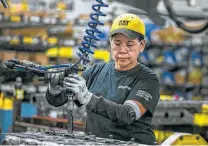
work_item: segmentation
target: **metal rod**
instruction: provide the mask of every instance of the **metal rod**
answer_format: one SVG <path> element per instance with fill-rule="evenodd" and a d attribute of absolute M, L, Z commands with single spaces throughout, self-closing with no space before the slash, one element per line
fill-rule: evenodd
<path fill-rule="evenodd" d="M 72 134 L 73 132 L 73 111 L 74 107 L 73 94 L 68 93 L 67 97 L 68 95 L 68 134 Z"/>

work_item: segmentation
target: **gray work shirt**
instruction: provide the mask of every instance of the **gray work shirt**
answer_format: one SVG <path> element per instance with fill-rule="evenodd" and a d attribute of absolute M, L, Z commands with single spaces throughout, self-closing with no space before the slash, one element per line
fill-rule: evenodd
<path fill-rule="evenodd" d="M 154 111 L 159 99 L 159 82 L 157 76 L 148 68 L 144 65 L 140 64 L 130 70 L 126 71 L 119 71 L 114 68 L 115 65 L 113 61 L 109 63 L 103 63 L 94 65 L 88 69 L 83 72 L 83 76 L 86 80 L 86 84 L 89 91 L 93 93 L 93 97 L 87 105 L 86 107 L 87 117 L 87 127 L 86 131 L 100 137 L 104 137 L 109 138 L 109 135 L 113 135 L 113 138 L 128 141 L 132 138 L 135 138 L 135 141 L 142 144 L 146 144 L 151 145 L 155 144 L 155 136 L 152 127 L 151 122 Z M 134 100 L 139 102 L 148 110 L 145 114 L 137 120 L 132 121 L 128 119 L 127 112 L 123 104 L 127 100 Z M 68 99 L 66 95 L 66 90 L 64 90 L 58 95 L 51 95 L 48 89 L 47 91 L 46 96 L 48 103 L 52 105 L 57 107 L 62 105 L 68 102 Z"/>
<path fill-rule="evenodd" d="M 129 125 L 123 125 L 115 121 L 108 119 L 100 114 L 90 110 L 87 105 L 87 131 L 101 137 L 105 137 L 109 138 L 109 135 L 113 135 L 114 138 L 127 141 L 134 137 L 137 142 L 144 144 L 154 144 L 155 138 L 152 128 L 151 122 L 154 111 L 159 99 L 159 82 L 157 76 L 150 69 L 145 66 L 141 64 L 130 70 L 126 71 L 119 71 L 114 68 L 114 61 L 106 64 L 104 63 L 98 64 L 93 66 L 84 72 L 83 75 L 87 82 L 86 83 L 88 88 L 94 95 L 102 97 L 118 104 L 123 104 L 127 100 L 135 100 L 141 103 L 148 111 L 139 119 L 135 121 Z M 103 107 L 111 111 L 110 107 Z M 113 114 L 109 112 L 108 114 Z"/>

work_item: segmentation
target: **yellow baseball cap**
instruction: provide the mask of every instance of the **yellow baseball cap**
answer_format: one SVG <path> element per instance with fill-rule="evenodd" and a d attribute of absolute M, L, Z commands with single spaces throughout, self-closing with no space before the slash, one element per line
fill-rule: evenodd
<path fill-rule="evenodd" d="M 129 37 L 130 38 L 140 38 L 142 36 L 144 40 L 145 32 L 145 25 L 143 21 L 137 15 L 129 13 L 127 13 L 125 14 L 119 15 L 119 16 L 115 18 L 111 27 L 110 34 L 111 36 L 117 33 L 121 33 Z"/>

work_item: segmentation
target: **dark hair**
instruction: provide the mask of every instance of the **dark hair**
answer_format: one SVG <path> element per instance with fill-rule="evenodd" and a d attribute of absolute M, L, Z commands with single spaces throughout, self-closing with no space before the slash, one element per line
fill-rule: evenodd
<path fill-rule="evenodd" d="M 144 39 L 144 35 L 143 35 L 140 33 L 138 33 L 138 37 L 137 37 L 139 41 L 145 40 Z M 110 36 L 111 40 L 116 34 L 114 34 Z"/>
<path fill-rule="evenodd" d="M 144 39 L 144 35 L 143 35 L 140 33 L 138 33 L 138 37 L 139 41 L 145 40 Z"/>

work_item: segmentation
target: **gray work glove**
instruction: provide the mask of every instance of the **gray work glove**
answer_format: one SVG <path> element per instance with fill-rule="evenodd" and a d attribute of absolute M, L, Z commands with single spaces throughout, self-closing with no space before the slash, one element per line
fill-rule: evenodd
<path fill-rule="evenodd" d="M 74 99 L 77 99 L 81 104 L 86 105 L 88 104 L 92 97 L 92 93 L 88 91 L 87 86 L 86 88 L 86 83 L 85 79 L 80 76 L 76 74 L 72 74 L 68 75 L 68 77 L 65 77 L 64 80 L 63 84 L 64 88 L 65 88 L 70 91 L 74 93 Z"/>
<path fill-rule="evenodd" d="M 47 73 L 45 76 L 45 77 L 49 82 L 49 88 L 48 86 L 49 91 L 52 95 L 56 95 L 62 92 L 63 88 L 64 89 L 62 85 L 61 87 L 60 83 L 63 81 L 64 77 L 64 72 L 59 72 L 61 73 Z"/>

